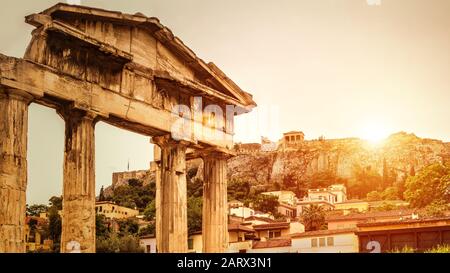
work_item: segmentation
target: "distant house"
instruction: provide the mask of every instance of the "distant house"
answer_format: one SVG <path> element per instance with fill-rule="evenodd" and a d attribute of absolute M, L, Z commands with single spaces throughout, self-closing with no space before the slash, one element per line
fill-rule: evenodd
<path fill-rule="evenodd" d="M 310 207 L 311 205 L 315 205 L 320 206 L 324 208 L 324 210 L 334 210 L 337 203 L 347 202 L 347 194 L 346 187 L 341 184 L 335 184 L 326 188 L 310 189 L 308 191 L 307 196 L 297 202 L 297 216 L 301 215 L 305 207 Z"/>
<path fill-rule="evenodd" d="M 53 241 L 45 238 L 45 234 L 44 230 L 48 223 L 47 219 L 35 216 L 26 216 L 25 221 L 25 237 L 24 239 L 26 243 L 26 251 L 50 250 L 53 244 Z"/>
<path fill-rule="evenodd" d="M 297 208 L 295 205 L 291 205 L 283 203 L 280 203 L 277 209 L 278 213 L 292 219 L 293 217 L 294 219 L 297 215 L 297 211 L 296 213 Z"/>
<path fill-rule="evenodd" d="M 144 235 L 146 236 L 141 236 L 139 239 L 139 243 L 142 248 L 143 248 L 145 253 L 155 253 L 157 252 L 156 245 L 156 239 L 155 235 Z"/>
<path fill-rule="evenodd" d="M 111 219 L 123 219 L 133 217 L 135 217 L 139 215 L 139 211 L 137 209 L 133 209 L 121 206 L 118 205 L 113 202 L 109 201 L 99 201 L 101 202 L 96 202 L 95 209 L 97 214 L 100 214 L 105 216 L 106 218 Z"/>
<path fill-rule="evenodd" d="M 295 193 L 291 191 L 271 191 L 269 192 L 263 192 L 260 194 L 268 196 L 274 196 L 278 198 L 278 202 L 294 206 L 297 202 L 297 198 Z"/>
<path fill-rule="evenodd" d="M 241 206 L 239 207 L 235 207 L 229 208 L 229 215 L 245 218 L 255 215 L 255 211 L 252 209 L 247 207 Z"/>
<path fill-rule="evenodd" d="M 230 200 L 232 201 L 228 201 L 228 207 L 231 208 L 236 208 L 243 207 L 244 205 L 244 203 L 240 201 L 236 200 Z"/>
<path fill-rule="evenodd" d="M 358 238 L 355 233 L 357 229 L 343 229 L 339 230 L 322 230 L 293 234 L 291 235 L 292 243 L 291 252 L 306 253 L 351 253 L 358 252 Z"/>
<path fill-rule="evenodd" d="M 237 222 L 232 222 L 228 224 L 229 240 L 229 245 L 228 252 L 236 253 L 241 252 L 239 253 L 247 252 L 252 246 L 252 241 L 254 237 L 255 232 L 251 225 L 247 225 Z"/>
<path fill-rule="evenodd" d="M 350 200 L 339 203 L 335 203 L 334 206 L 334 210 L 338 210 L 343 212 L 343 214 L 348 214 L 354 212 L 365 212 L 369 210 L 369 204 L 367 201 L 357 200 Z"/>

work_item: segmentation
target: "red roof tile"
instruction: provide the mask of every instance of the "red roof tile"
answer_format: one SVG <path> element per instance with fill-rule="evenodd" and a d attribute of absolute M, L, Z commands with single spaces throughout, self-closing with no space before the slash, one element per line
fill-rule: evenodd
<path fill-rule="evenodd" d="M 290 237 L 293 238 L 312 237 L 317 236 L 321 236 L 337 234 L 352 233 L 356 232 L 358 230 L 355 228 L 351 228 L 349 229 L 342 229 L 328 230 L 324 230 L 312 231 L 300 233 L 291 234 Z"/>
<path fill-rule="evenodd" d="M 279 239 L 273 239 L 265 241 L 253 241 L 253 245 L 252 248 L 254 249 L 269 248 L 282 247 L 286 247 L 291 246 L 291 239 L 281 238 Z"/>

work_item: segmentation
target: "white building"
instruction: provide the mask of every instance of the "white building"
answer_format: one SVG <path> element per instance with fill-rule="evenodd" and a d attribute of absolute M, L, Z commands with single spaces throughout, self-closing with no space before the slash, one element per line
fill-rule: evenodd
<path fill-rule="evenodd" d="M 243 218 L 247 218 L 255 215 L 255 211 L 253 209 L 246 207 L 242 206 L 240 207 L 231 207 L 229 210 L 229 215 L 235 216 Z"/>
<path fill-rule="evenodd" d="M 291 248 L 291 252 L 304 253 L 356 253 L 359 249 L 358 237 L 355 233 L 356 229 L 342 229 L 340 230 L 323 230 L 300 233 L 291 235 L 292 243 Z"/>
<path fill-rule="evenodd" d="M 346 187 L 341 184 L 335 184 L 326 188 L 310 189 L 308 191 L 308 195 L 301 200 L 297 201 L 297 216 L 300 216 L 303 211 L 303 208 L 308 207 L 312 205 L 316 205 L 321 206 L 326 210 L 332 210 L 335 208 L 335 204 L 338 204 L 347 201 L 347 196 Z"/>
<path fill-rule="evenodd" d="M 297 198 L 294 192 L 290 191 L 273 191 L 269 192 L 264 192 L 260 194 L 266 195 L 275 196 L 278 198 L 278 202 L 280 203 L 284 203 L 290 205 L 294 205 L 296 204 L 298 199 Z"/>
<path fill-rule="evenodd" d="M 145 235 L 147 236 L 142 236 L 140 237 L 139 242 L 140 246 L 144 249 L 145 253 L 156 253 L 156 239 L 154 235 Z"/>

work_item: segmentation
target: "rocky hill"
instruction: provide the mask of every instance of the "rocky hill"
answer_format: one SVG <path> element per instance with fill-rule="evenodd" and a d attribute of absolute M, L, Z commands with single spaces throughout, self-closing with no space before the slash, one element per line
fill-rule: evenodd
<path fill-rule="evenodd" d="M 420 138 L 412 134 L 401 132 L 392 135 L 382 143 L 376 145 L 357 138 L 303 141 L 300 145 L 286 149 L 279 149 L 272 151 L 262 151 L 259 144 L 240 144 L 237 156 L 230 160 L 228 164 L 228 173 L 230 180 L 243 180 L 248 181 L 253 185 L 263 185 L 270 186 L 277 183 L 282 185 L 289 181 L 308 181 L 317 174 L 324 173 L 346 181 L 354 179 L 356 169 L 371 170 L 383 177 L 384 172 L 389 171 L 389 176 L 399 181 L 405 178 L 411 170 L 416 171 L 429 164 L 446 161 L 450 158 L 450 144 L 437 140 Z"/>
<path fill-rule="evenodd" d="M 245 181 L 250 183 L 252 187 L 258 187 L 264 190 L 275 189 L 277 185 L 285 190 L 288 186 L 307 189 L 311 186 L 311 180 L 316 180 L 318 175 L 325 174 L 333 182 L 347 182 L 356 180 L 355 174 L 357 170 L 369 170 L 381 177 L 387 173 L 394 181 L 402 181 L 412 171 L 419 171 L 422 167 L 438 162 L 450 161 L 450 144 L 439 140 L 419 138 L 413 134 L 401 132 L 392 135 L 385 141 L 376 145 L 357 138 L 335 139 L 306 140 L 293 147 L 265 150 L 262 145 L 257 143 L 239 144 L 235 146 L 237 156 L 228 161 L 228 177 L 230 184 L 234 181 Z M 202 179 L 203 173 L 203 165 L 201 160 L 192 160 L 187 163 L 189 177 Z M 145 177 L 154 180 L 154 174 L 149 172 Z"/>

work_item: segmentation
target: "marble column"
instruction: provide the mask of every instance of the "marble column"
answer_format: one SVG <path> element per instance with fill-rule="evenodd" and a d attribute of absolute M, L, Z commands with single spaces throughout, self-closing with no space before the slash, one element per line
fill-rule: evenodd
<path fill-rule="evenodd" d="M 160 180 L 157 184 L 157 202 L 156 207 L 157 223 L 156 228 L 158 252 L 165 253 L 184 253 L 188 251 L 187 242 L 188 237 L 187 220 L 187 200 L 186 167 L 186 154 L 187 144 L 183 141 L 175 141 L 166 136 L 154 137 L 151 140 L 161 148 L 160 168 Z"/>
<path fill-rule="evenodd" d="M 155 205 L 156 213 L 155 222 L 156 247 L 156 251 L 159 252 L 162 247 L 161 243 L 162 243 L 161 236 L 160 238 L 162 228 L 161 223 L 161 198 L 160 194 L 161 186 L 161 151 L 158 145 L 154 145 L 154 161 L 150 164 L 151 169 L 155 174 L 156 193 L 155 200 Z"/>
<path fill-rule="evenodd" d="M 65 121 L 65 143 L 63 179 L 63 200 L 62 223 L 61 248 L 62 253 L 95 253 L 95 144 L 94 129 L 96 121 L 94 115 L 78 110 L 64 109 L 59 112 Z"/>
<path fill-rule="evenodd" d="M 224 253 L 228 248 L 228 235 L 227 182 L 227 154 L 212 152 L 203 156 L 204 166 L 203 208 L 202 215 L 203 252 L 208 253 Z"/>
<path fill-rule="evenodd" d="M 28 107 L 32 100 L 31 96 L 18 90 L 10 90 L 0 89 L 0 253 L 10 253 L 25 252 L 26 247 L 25 240 L 26 197 L 27 175 L 27 147 L 28 113 Z"/>

